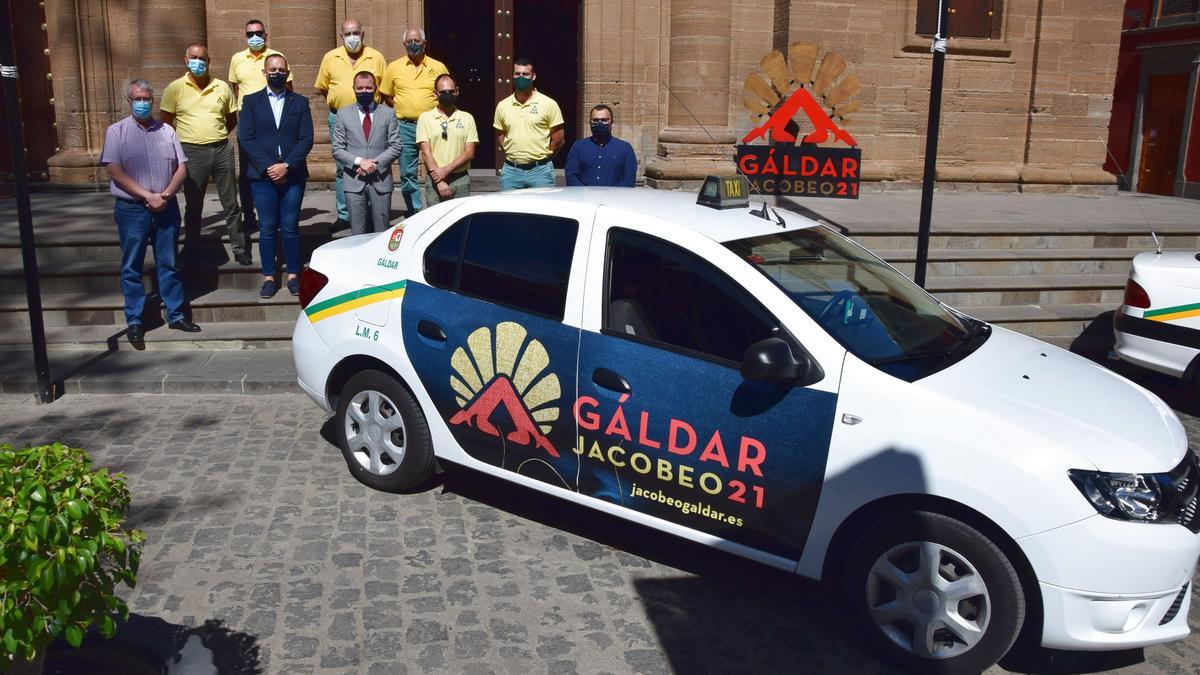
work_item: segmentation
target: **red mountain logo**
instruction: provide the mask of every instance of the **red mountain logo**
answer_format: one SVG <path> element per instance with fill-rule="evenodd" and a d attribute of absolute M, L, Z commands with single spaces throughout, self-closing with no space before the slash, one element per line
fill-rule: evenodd
<path fill-rule="evenodd" d="M 795 142 L 796 138 L 787 128 L 794 116 L 802 110 L 813 125 L 814 131 L 803 137 L 802 142 L 818 144 L 827 141 L 831 133 L 836 140 L 843 142 L 852 147 L 856 147 L 857 143 L 853 136 L 835 123 L 807 89 L 800 88 L 795 91 L 763 124 L 751 130 L 742 140 L 743 145 L 764 137 L 769 133 L 772 142 Z"/>
<path fill-rule="evenodd" d="M 489 420 L 497 409 L 503 409 L 516 427 L 503 438 L 515 444 L 541 449 L 557 459 L 560 455 L 547 436 L 560 411 L 557 403 L 562 394 L 558 378 L 549 368 L 549 355 L 540 341 L 531 338 L 523 327 L 513 322 L 501 322 L 493 330 L 486 326 L 478 328 L 468 336 L 465 347 L 457 348 L 451 358 L 450 384 L 461 409 L 449 418 L 449 425 L 472 427 L 486 434 L 501 437 L 503 432 Z"/>
<path fill-rule="evenodd" d="M 506 436 L 507 440 L 520 445 L 529 445 L 533 443 L 536 448 L 544 449 L 553 457 L 560 456 L 547 437 L 541 433 L 523 404 L 511 382 L 506 376 L 499 376 L 466 408 L 451 417 L 450 424 L 472 426 L 486 434 L 500 436 L 502 432 L 487 420 L 497 408 L 503 406 L 517 427 Z"/>

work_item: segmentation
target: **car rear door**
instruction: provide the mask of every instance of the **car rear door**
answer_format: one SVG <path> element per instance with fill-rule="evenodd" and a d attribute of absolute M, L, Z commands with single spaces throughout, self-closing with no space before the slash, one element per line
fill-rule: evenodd
<path fill-rule="evenodd" d="M 588 241 L 594 208 L 548 202 L 515 199 L 508 203 L 524 212 L 495 210 L 495 200 L 456 209 L 453 222 L 431 228 L 416 246 L 416 268 L 422 269 L 421 279 L 412 279 L 407 287 L 401 314 L 406 352 L 438 414 L 429 424 L 441 427 L 433 438 L 451 436 L 458 448 L 437 447 L 439 456 L 487 465 L 563 487 L 574 478 L 578 462 L 570 451 L 576 431 L 568 406 L 575 393 L 581 283 L 572 280 L 572 271 L 585 254 L 577 246 Z M 465 457 L 454 456 L 460 448 Z"/>

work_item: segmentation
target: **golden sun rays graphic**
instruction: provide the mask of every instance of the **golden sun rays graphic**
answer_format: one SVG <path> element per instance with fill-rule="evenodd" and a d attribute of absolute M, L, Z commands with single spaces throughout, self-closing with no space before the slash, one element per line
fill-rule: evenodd
<path fill-rule="evenodd" d="M 501 322 L 493 330 L 487 326 L 476 329 L 467 338 L 466 345 L 455 350 L 450 361 L 453 371 L 449 382 L 456 395 L 456 403 L 462 410 L 451 418 L 451 424 L 465 424 L 495 435 L 500 433 L 486 419 L 497 406 L 504 405 L 518 429 L 507 436 L 511 440 L 524 445 L 532 442 L 558 456 L 545 437 L 560 414 L 558 402 L 562 395 L 559 379 L 554 372 L 546 372 L 550 364 L 549 355 L 540 341 L 530 338 L 524 327 L 514 322 Z"/>

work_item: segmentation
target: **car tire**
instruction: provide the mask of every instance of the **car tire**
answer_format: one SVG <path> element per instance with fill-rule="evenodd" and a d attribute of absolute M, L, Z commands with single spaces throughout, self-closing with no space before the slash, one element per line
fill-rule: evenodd
<path fill-rule="evenodd" d="M 406 490 L 427 480 L 434 471 L 434 459 L 428 425 L 419 405 L 408 390 L 391 376 L 378 371 L 368 370 L 356 374 L 344 386 L 339 396 L 335 422 L 340 447 L 352 475 L 363 484 L 380 491 L 397 492 Z"/>
<path fill-rule="evenodd" d="M 999 661 L 1014 644 L 1025 619 L 1025 600 L 1017 572 L 1003 551 L 982 533 L 962 521 L 932 512 L 911 512 L 886 518 L 869 527 L 851 547 L 842 579 L 842 596 L 851 618 L 865 637 L 886 659 L 911 672 L 949 674 L 979 673 Z"/>

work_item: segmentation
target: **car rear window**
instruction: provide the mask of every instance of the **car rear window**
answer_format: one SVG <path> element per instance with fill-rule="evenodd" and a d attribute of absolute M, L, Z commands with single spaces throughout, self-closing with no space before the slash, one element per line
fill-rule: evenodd
<path fill-rule="evenodd" d="M 509 213 L 482 213 L 469 216 L 448 229 L 427 249 L 424 262 L 426 280 L 431 285 L 560 321 L 564 315 L 567 289 L 578 226 L 577 221 L 558 217 Z"/>

